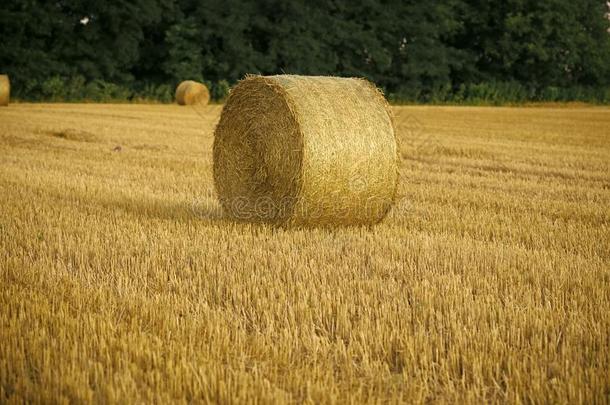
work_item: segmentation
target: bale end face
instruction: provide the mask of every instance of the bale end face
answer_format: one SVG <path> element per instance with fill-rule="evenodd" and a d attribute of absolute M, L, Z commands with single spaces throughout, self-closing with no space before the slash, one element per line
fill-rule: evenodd
<path fill-rule="evenodd" d="M 240 220 L 288 225 L 357 225 L 378 223 L 385 216 L 394 202 L 398 178 L 396 137 L 390 111 L 382 95 L 371 83 L 361 79 L 281 75 L 268 77 L 252 76 L 243 80 L 232 90 L 215 132 L 214 149 L 214 180 L 221 204 L 230 217 Z"/>

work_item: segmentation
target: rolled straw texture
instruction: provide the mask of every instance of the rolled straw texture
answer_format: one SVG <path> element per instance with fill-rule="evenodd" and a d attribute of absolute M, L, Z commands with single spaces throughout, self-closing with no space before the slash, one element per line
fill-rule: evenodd
<path fill-rule="evenodd" d="M 0 106 L 8 106 L 8 105 L 10 101 L 10 81 L 8 75 L 0 75 Z"/>
<path fill-rule="evenodd" d="M 207 88 L 204 84 L 194 81 L 188 80 L 180 83 L 176 89 L 175 98 L 179 105 L 207 105 L 211 96 Z"/>
<path fill-rule="evenodd" d="M 291 226 L 325 226 L 374 224 L 383 219 L 395 200 L 398 179 L 397 146 L 391 111 L 381 92 L 365 79 L 279 75 L 275 76 L 248 76 L 232 89 L 215 132 L 214 147 L 214 181 L 221 204 L 229 216 L 239 220 L 266 222 Z"/>

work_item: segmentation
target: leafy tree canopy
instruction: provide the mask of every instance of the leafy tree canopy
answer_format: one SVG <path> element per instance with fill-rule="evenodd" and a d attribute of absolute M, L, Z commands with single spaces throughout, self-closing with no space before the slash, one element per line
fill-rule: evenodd
<path fill-rule="evenodd" d="M 456 94 L 485 83 L 522 89 L 533 94 L 542 94 L 550 88 L 608 88 L 610 84 L 610 38 L 607 2 L 600 0 L 551 0 L 540 2 L 525 0 L 432 0 L 425 2 L 410 0 L 258 0 L 139 0 L 129 1 L 59 0 L 51 2 L 39 0 L 14 0 L 0 8 L 0 72 L 10 74 L 15 91 L 23 97 L 35 97 L 49 78 L 58 77 L 68 80 L 77 77 L 83 82 L 102 81 L 133 88 L 146 84 L 173 85 L 183 79 L 205 80 L 211 85 L 233 83 L 248 73 L 275 74 L 292 73 L 367 77 L 398 98 L 427 101 L 444 94 Z"/>

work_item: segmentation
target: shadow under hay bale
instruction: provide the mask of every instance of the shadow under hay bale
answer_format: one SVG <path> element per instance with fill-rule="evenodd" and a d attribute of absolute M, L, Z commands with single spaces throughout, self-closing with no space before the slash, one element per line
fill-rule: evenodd
<path fill-rule="evenodd" d="M 208 105 L 210 97 L 209 91 L 205 85 L 201 83 L 189 80 L 180 83 L 176 89 L 175 96 L 176 102 L 180 105 Z"/>
<path fill-rule="evenodd" d="M 0 106 L 8 106 L 10 101 L 10 81 L 8 75 L 0 75 Z"/>
<path fill-rule="evenodd" d="M 240 82 L 231 92 L 215 132 L 214 149 L 214 181 L 223 208 L 233 219 L 257 222 L 266 222 L 291 226 L 362 225 L 377 223 L 385 217 L 395 199 L 398 180 L 397 147 L 394 127 L 390 110 L 382 94 L 369 82 L 363 79 L 280 75 L 276 76 L 250 76 Z"/>

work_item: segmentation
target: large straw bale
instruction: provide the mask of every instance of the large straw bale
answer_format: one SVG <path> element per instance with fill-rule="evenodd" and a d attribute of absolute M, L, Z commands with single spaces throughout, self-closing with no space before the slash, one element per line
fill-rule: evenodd
<path fill-rule="evenodd" d="M 396 137 L 391 112 L 381 92 L 365 79 L 284 75 L 273 76 L 250 76 L 241 81 L 231 92 L 215 131 L 214 148 L 214 181 L 221 204 L 230 217 L 240 220 L 298 226 L 305 225 L 318 226 L 374 224 L 383 219 L 395 200 L 398 178 Z"/>
<path fill-rule="evenodd" d="M 175 98 L 179 105 L 207 105 L 209 101 L 210 97 L 209 91 L 206 85 L 195 81 L 188 80 L 180 83 L 176 89 Z"/>
<path fill-rule="evenodd" d="M 8 75 L 0 75 L 0 106 L 8 106 L 10 99 L 10 81 Z"/>

